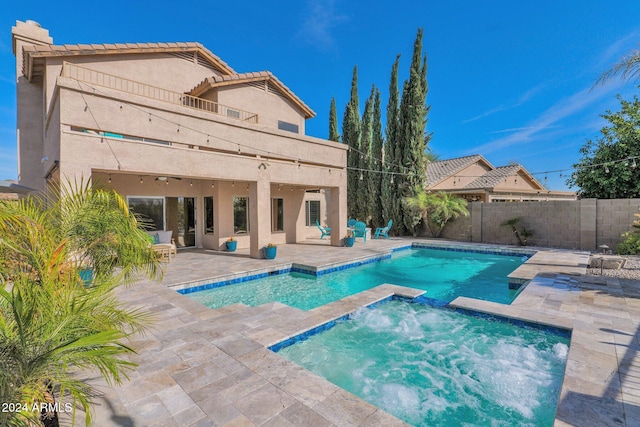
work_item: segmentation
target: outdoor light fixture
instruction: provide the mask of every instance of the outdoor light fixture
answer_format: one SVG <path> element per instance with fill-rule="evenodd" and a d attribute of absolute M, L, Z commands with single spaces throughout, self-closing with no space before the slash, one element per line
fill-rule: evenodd
<path fill-rule="evenodd" d="M 213 187 L 214 189 L 215 185 L 212 181 L 211 186 L 212 189 Z"/>
<path fill-rule="evenodd" d="M 190 187 L 193 187 L 193 181 L 190 182 Z"/>
<path fill-rule="evenodd" d="M 143 184 L 143 178 L 141 175 L 140 180 L 140 184 Z"/>
<path fill-rule="evenodd" d="M 108 183 L 111 183 L 112 181 L 111 174 L 109 174 Z"/>

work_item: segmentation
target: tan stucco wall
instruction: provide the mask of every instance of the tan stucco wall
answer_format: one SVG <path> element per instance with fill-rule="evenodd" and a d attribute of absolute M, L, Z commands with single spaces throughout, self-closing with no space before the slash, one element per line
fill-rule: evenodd
<path fill-rule="evenodd" d="M 346 152 L 342 145 L 328 141 L 270 130 L 245 124 L 227 124 L 224 119 L 214 122 L 189 110 L 190 116 L 179 114 L 180 106 L 170 110 L 139 110 L 115 99 L 84 94 L 68 89 L 62 81 L 59 97 L 60 113 L 64 124 L 61 129 L 61 172 L 66 175 L 102 177 L 103 183 L 110 174 L 113 188 L 126 195 L 177 197 L 196 197 L 197 220 L 196 245 L 212 249 L 222 249 L 227 238 L 233 234 L 232 196 L 248 196 L 256 185 L 271 190 L 259 192 L 258 209 L 262 215 L 258 246 L 251 248 L 254 253 L 268 243 L 280 243 L 300 241 L 319 234 L 316 227 L 305 227 L 304 201 L 307 196 L 320 200 L 323 222 L 328 222 L 326 195 L 335 188 L 337 193 L 346 192 L 346 172 L 338 165 L 346 163 Z M 172 147 L 126 139 L 101 137 L 95 134 L 72 131 L 71 126 L 92 128 L 92 115 L 99 118 L 100 129 L 162 140 L 178 141 Z M 270 233 L 270 199 L 281 195 L 285 205 L 285 232 Z M 214 195 L 215 231 L 214 235 L 205 235 L 202 226 L 203 199 L 204 195 Z M 225 135 L 223 141 L 212 137 L 208 145 L 202 136 L 189 132 L 188 128 L 220 129 Z M 249 246 L 254 236 L 235 236 L 241 249 Z M 169 179 L 169 185 L 154 181 L 155 176 L 181 176 L 181 181 Z M 267 156 L 263 150 L 269 146 L 271 156 L 293 153 L 301 156 L 282 159 Z M 149 111 L 167 118 L 168 122 L 153 117 L 149 123 Z M 230 145 L 229 141 L 242 141 L 241 154 L 234 150 L 238 145 Z M 323 188 L 325 193 L 304 193 L 309 188 Z M 322 165 L 304 163 L 325 158 L 328 164 Z M 202 147 L 223 149 L 227 152 L 214 152 L 197 149 Z M 250 211 L 256 202 L 254 193 L 250 200 Z M 180 132 L 176 130 L 175 122 L 184 124 Z"/>
<path fill-rule="evenodd" d="M 57 79 L 61 72 L 64 61 L 92 70 L 151 86 L 175 92 L 182 93 L 189 91 L 200 83 L 207 77 L 220 74 L 215 71 L 182 58 L 176 57 L 166 53 L 152 53 L 148 54 L 134 54 L 83 56 L 69 56 L 62 58 L 47 58 L 46 75 L 45 79 L 47 96 L 46 105 L 48 106 L 55 88 Z M 97 82 L 102 81 L 102 77 L 95 77 Z"/>
<path fill-rule="evenodd" d="M 44 109 L 42 105 L 43 89 L 42 81 L 30 82 L 23 76 L 23 47 L 30 45 L 44 45 L 53 43 L 53 39 L 49 35 L 48 31 L 41 28 L 34 22 L 23 22 L 17 21 L 12 30 L 12 44 L 13 52 L 16 58 L 16 82 L 17 122 L 16 127 L 18 155 L 18 180 L 21 185 L 42 190 L 46 186 L 42 175 L 48 166 L 40 162 L 44 155 Z"/>
<path fill-rule="evenodd" d="M 238 85 L 216 88 L 218 101 L 222 105 L 234 106 L 244 110 L 259 114 L 259 123 L 270 128 L 277 129 L 279 120 L 298 125 L 300 134 L 305 134 L 305 122 L 303 113 L 289 101 L 284 99 L 277 95 L 251 86 Z"/>
<path fill-rule="evenodd" d="M 541 190 L 541 188 L 530 179 L 526 174 L 520 171 L 518 173 L 505 178 L 498 182 L 493 188 L 499 191 L 511 191 L 534 190 Z"/>

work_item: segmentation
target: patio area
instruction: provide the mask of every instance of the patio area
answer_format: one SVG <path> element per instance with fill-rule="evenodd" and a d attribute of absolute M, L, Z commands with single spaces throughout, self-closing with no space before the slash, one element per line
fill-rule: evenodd
<path fill-rule="evenodd" d="M 417 242 L 437 245 L 454 243 L 440 240 L 392 238 L 388 240 L 360 240 L 353 248 L 331 247 L 318 239 L 301 244 L 279 246 L 276 260 L 252 259 L 242 252 L 229 253 L 201 250 L 180 251 L 172 262 L 165 265 L 163 282 L 142 282 L 118 292 L 121 299 L 155 314 L 157 320 L 146 335 L 135 337 L 131 344 L 138 352 L 129 358 L 139 365 L 121 387 L 109 387 L 100 379 L 93 380 L 104 393 L 95 400 L 94 425 L 152 426 L 401 426 L 405 423 L 268 350 L 268 346 L 394 294 L 416 297 L 421 291 L 392 284 L 386 284 L 306 312 L 276 302 L 253 308 L 238 304 L 212 310 L 175 291 L 179 288 L 285 268 L 295 264 L 321 269 L 387 255 L 393 249 Z M 640 282 L 625 279 L 585 276 L 588 253 L 558 250 L 540 250 L 515 276 L 537 275 L 510 306 L 465 298 L 457 298 L 452 305 L 473 310 L 572 329 L 572 339 L 555 422 L 556 426 L 640 426 L 640 363 L 638 338 L 640 321 Z M 493 245 L 479 245 L 489 248 L 501 248 Z"/>

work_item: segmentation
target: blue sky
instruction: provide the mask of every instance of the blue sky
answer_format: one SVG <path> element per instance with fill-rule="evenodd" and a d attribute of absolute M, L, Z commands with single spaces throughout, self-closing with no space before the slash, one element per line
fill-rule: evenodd
<path fill-rule="evenodd" d="M 380 88 L 385 108 L 391 67 L 397 53 L 401 55 L 400 78 L 405 80 L 417 27 L 424 27 L 424 50 L 428 57 L 429 113 L 428 131 L 433 133 L 430 149 L 443 158 L 482 153 L 495 167 L 517 161 L 533 173 L 569 168 L 579 157 L 579 149 L 588 138 L 597 138 L 604 121 L 598 116 L 607 110 L 618 110 L 617 92 L 628 99 L 639 90 L 632 84 L 613 83 L 590 90 L 597 77 L 630 50 L 640 48 L 640 0 L 616 0 L 607 4 L 599 0 L 540 0 L 536 2 L 493 1 L 453 1 L 303 0 L 271 2 L 248 0 L 242 2 L 154 1 L 75 2 L 65 0 L 52 3 L 48 1 L 10 2 L 0 10 L 0 179 L 17 179 L 17 161 L 15 135 L 15 59 L 11 51 L 11 28 L 17 20 L 33 19 L 49 30 L 55 44 L 199 41 L 239 72 L 270 70 L 318 114 L 307 122 L 307 134 L 327 138 L 330 97 L 336 97 L 340 122 L 349 96 L 352 68 L 358 65 L 361 108 L 373 84 Z M 565 189 L 565 178 L 556 172 L 546 174 L 548 188 Z M 544 183 L 545 173 L 537 176 Z"/>

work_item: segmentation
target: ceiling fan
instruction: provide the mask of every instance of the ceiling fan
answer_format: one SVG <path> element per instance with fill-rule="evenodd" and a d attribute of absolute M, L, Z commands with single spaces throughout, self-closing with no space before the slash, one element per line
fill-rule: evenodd
<path fill-rule="evenodd" d="M 177 180 L 182 180 L 182 178 L 181 177 L 167 176 L 157 176 L 155 179 L 155 181 L 167 181 L 169 178 Z"/>

